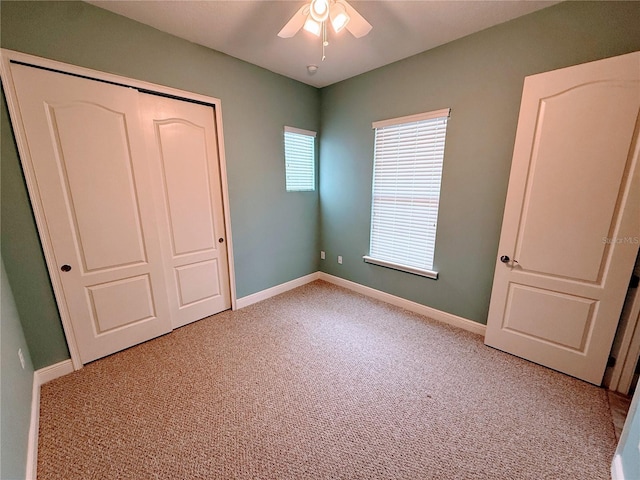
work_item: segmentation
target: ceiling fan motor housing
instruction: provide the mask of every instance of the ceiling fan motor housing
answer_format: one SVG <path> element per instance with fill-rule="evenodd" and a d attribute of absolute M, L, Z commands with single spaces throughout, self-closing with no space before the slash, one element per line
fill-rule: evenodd
<path fill-rule="evenodd" d="M 310 6 L 310 14 L 313 19 L 318 22 L 324 22 L 328 18 L 329 14 L 329 0 L 312 0 Z"/>

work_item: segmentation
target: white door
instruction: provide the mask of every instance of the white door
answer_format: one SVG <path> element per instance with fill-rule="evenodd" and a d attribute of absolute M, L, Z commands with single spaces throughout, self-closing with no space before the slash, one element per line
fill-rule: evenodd
<path fill-rule="evenodd" d="M 34 172 L 56 263 L 49 271 L 57 272 L 62 285 L 64 302 L 60 306 L 70 317 L 82 364 L 170 331 L 171 326 L 153 203 L 144 139 L 138 120 L 138 91 L 131 89 L 16 64 L 11 67 Z"/>
<path fill-rule="evenodd" d="M 640 241 L 640 177 L 637 166 L 639 153 L 638 137 L 640 102 L 640 56 L 640 52 L 527 77 L 524 87 L 485 340 L 486 344 L 596 384 L 601 383 Z"/>
<path fill-rule="evenodd" d="M 228 265 L 215 119 L 213 107 L 149 94 L 141 94 L 141 120 L 145 130 L 154 177 L 155 197 L 159 215 L 159 222 L 173 326 L 175 328 L 230 308 L 231 302 Z"/>

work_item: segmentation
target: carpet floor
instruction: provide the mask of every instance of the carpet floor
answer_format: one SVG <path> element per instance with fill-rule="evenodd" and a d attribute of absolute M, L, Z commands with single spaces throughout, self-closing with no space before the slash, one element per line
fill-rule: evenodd
<path fill-rule="evenodd" d="M 615 445 L 614 429 L 605 390 L 484 346 L 481 337 L 323 282 L 318 281 L 235 312 L 227 311 L 93 363 L 42 387 L 38 463 L 38 479 L 572 479 L 607 479 Z"/>

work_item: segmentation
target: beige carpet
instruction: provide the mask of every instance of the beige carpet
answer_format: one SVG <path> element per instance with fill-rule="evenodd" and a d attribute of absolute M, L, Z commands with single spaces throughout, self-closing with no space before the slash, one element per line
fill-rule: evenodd
<path fill-rule="evenodd" d="M 484 346 L 481 338 L 320 281 L 235 312 L 226 312 L 182 328 L 166 336 L 90 364 L 79 371 L 42 387 L 38 472 L 40 479 L 247 479 L 608 479 L 615 438 L 606 391 Z"/>

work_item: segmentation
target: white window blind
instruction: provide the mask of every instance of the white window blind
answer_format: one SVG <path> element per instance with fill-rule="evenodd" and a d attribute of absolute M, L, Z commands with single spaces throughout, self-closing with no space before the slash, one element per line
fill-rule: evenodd
<path fill-rule="evenodd" d="M 433 271 L 433 267 L 441 181 L 447 122 L 450 109 L 373 123 L 375 140 L 370 247 L 369 255 L 364 257 L 365 261 L 437 279 L 437 273 Z"/>
<path fill-rule="evenodd" d="M 311 191 L 315 190 L 315 140 L 316 132 L 309 131 L 285 126 L 284 131 L 285 164 L 286 184 L 286 191 Z"/>

